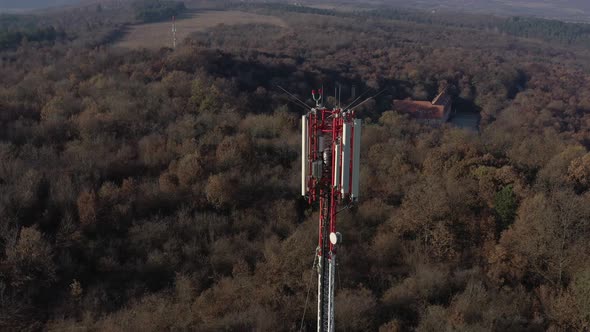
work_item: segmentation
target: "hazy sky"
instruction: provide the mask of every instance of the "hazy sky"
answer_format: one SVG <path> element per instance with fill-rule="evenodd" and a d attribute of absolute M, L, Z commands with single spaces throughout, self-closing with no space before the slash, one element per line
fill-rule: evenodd
<path fill-rule="evenodd" d="M 79 0 L 0 0 L 0 9 L 20 9 L 41 8 L 48 7 L 57 6 L 79 2 Z"/>
<path fill-rule="evenodd" d="M 399 6 L 408 7 L 413 7 L 425 9 L 436 9 L 456 11 L 487 13 L 511 16 L 518 15 L 527 15 L 543 17 L 558 18 L 568 20 L 585 21 L 590 22 L 590 0 L 381 0 L 382 2 Z M 15 10 L 21 9 L 42 8 L 82 2 L 82 0 L 0 0 L 0 10 L 4 9 Z M 303 3 L 319 3 L 324 2 L 321 0 L 304 0 Z M 296 2 L 293 0 L 283 0 L 281 1 Z M 364 0 L 356 0 L 357 4 Z"/>

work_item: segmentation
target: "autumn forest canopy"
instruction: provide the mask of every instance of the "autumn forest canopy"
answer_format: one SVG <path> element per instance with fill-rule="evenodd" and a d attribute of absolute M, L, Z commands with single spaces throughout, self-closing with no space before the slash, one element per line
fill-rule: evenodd
<path fill-rule="evenodd" d="M 363 121 L 361 163 L 361 202 L 338 216 L 344 241 L 339 251 L 336 315 L 337 331 L 583 331 L 590 328 L 590 29 L 587 25 L 534 18 L 428 12 L 390 7 L 344 10 L 263 3 L 143 1 L 135 2 L 114 1 L 28 15 L 0 15 L 0 331 L 154 331 L 177 330 L 212 331 L 311 331 L 315 329 L 315 291 L 305 300 L 317 280 L 311 269 L 316 249 L 318 209 L 300 198 L 300 118 L 304 110 L 277 87 L 281 85 L 312 106 L 310 91 L 323 85 L 330 91 L 341 84 L 343 98 L 350 103 L 352 94 L 385 92 L 356 109 Z M 258 23 L 221 25 L 192 33 L 175 48 L 125 49 L 116 43 L 134 25 L 167 20 L 173 15 L 205 14 L 212 10 L 271 16 L 283 24 Z M 434 126 L 417 121 L 393 108 L 393 99 L 432 100 L 444 87 L 453 98 L 454 112 L 478 116 L 478 128 L 465 129 L 449 124 Z"/>

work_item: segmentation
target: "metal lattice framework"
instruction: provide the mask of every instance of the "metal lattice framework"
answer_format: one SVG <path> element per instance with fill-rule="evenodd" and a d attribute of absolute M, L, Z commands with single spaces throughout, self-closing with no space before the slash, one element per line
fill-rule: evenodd
<path fill-rule="evenodd" d="M 359 194 L 359 185 L 361 121 L 356 119 L 353 110 L 347 110 L 340 108 L 329 109 L 322 106 L 321 101 L 323 97 L 321 89 L 317 95 L 315 90 L 312 94 L 317 106 L 302 117 L 302 196 L 307 197 L 310 204 L 318 201 L 320 214 L 318 231 L 319 235 L 317 252 L 318 290 L 318 332 L 329 332 L 334 331 L 334 289 L 336 266 L 336 250 L 341 241 L 341 235 L 336 230 L 339 207 L 345 207 L 358 200 Z"/>
<path fill-rule="evenodd" d="M 177 31 L 176 22 L 176 18 L 174 15 L 172 18 L 173 23 L 172 24 L 172 48 L 175 49 L 176 49 L 177 43 Z"/>

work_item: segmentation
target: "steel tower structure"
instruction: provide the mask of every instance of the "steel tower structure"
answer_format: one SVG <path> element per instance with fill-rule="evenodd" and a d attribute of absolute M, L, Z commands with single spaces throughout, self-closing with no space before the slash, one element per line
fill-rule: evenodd
<path fill-rule="evenodd" d="M 176 19 L 174 15 L 172 18 L 173 22 L 172 23 L 172 48 L 175 49 L 176 49 L 177 43 L 177 34 Z"/>
<path fill-rule="evenodd" d="M 307 197 L 310 204 L 318 201 L 320 210 L 318 233 L 319 237 L 317 250 L 318 298 L 317 328 L 318 332 L 333 332 L 335 328 L 334 315 L 334 291 L 336 268 L 336 257 L 337 247 L 342 241 L 341 234 L 336 231 L 338 207 L 344 208 L 357 201 L 359 196 L 359 185 L 361 121 L 355 118 L 354 110 L 343 109 L 339 107 L 330 110 L 322 105 L 323 91 L 319 89 L 318 93 L 312 90 L 312 96 L 317 105 L 302 117 L 302 175 L 301 192 L 302 196 Z"/>

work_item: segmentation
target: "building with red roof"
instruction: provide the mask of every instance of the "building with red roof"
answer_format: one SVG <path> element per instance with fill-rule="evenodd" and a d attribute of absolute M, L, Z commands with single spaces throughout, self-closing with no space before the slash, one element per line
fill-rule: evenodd
<path fill-rule="evenodd" d="M 447 122 L 451 113 L 452 103 L 452 99 L 445 89 L 431 101 L 417 101 L 409 99 L 403 100 L 394 100 L 393 105 L 393 110 L 401 113 L 408 114 L 413 118 L 421 121 L 433 124 L 441 124 Z"/>

